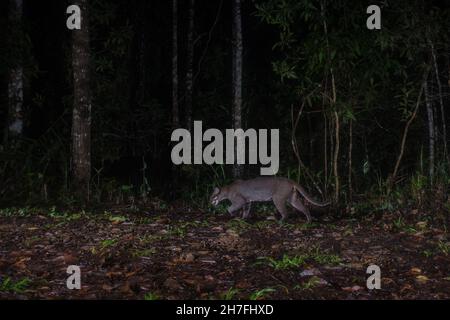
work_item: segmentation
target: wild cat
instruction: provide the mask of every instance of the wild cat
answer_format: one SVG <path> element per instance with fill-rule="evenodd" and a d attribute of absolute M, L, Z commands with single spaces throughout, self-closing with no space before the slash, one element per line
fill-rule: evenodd
<path fill-rule="evenodd" d="M 272 201 L 282 216 L 281 221 L 285 221 L 288 215 L 286 206 L 286 202 L 299 211 L 304 213 L 309 223 L 312 219 L 308 208 L 303 204 L 299 198 L 299 193 L 306 200 L 314 206 L 323 207 L 329 205 L 331 202 L 322 203 L 318 202 L 308 195 L 304 189 L 300 185 L 293 181 L 286 178 L 278 177 L 260 177 L 248 180 L 236 180 L 231 184 L 220 188 L 216 187 L 213 192 L 210 198 L 211 203 L 215 206 L 223 200 L 227 199 L 231 201 L 231 205 L 227 211 L 232 215 L 240 209 L 244 209 L 243 218 L 248 218 L 252 202 L 263 202 Z"/>

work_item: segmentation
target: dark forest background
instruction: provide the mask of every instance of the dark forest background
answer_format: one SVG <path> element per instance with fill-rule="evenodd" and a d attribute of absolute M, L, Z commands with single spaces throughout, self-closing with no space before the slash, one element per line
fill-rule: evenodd
<path fill-rule="evenodd" d="M 81 200 L 93 203 L 143 201 L 156 197 L 169 201 L 183 199 L 201 205 L 214 186 L 229 182 L 234 176 L 255 177 L 259 168 L 247 167 L 238 174 L 227 166 L 172 166 L 170 135 L 175 126 L 189 128 L 193 120 L 202 120 L 204 128 L 235 128 L 239 118 L 243 128 L 280 128 L 280 175 L 297 180 L 318 198 L 331 199 L 354 210 L 392 209 L 398 206 L 448 204 L 450 170 L 448 153 L 450 118 L 450 3 L 446 1 L 401 0 L 391 1 L 264 0 L 258 1 L 197 0 L 175 1 L 108 1 L 104 0 L 74 1 L 23 1 L 23 12 L 12 0 L 0 2 L 0 198 L 1 204 L 76 203 Z M 90 96 L 90 161 L 87 184 L 74 168 L 74 112 L 81 94 Z M 77 3 L 89 12 L 89 42 L 72 39 L 74 32 L 66 28 L 67 6 Z M 84 45 L 88 56 L 89 78 L 78 87 L 74 75 L 75 51 Z M 242 35 L 242 83 L 236 83 L 236 20 L 236 5 L 241 6 Z M 368 30 L 366 9 L 372 3 L 381 7 L 382 30 Z M 242 87 L 242 108 L 237 108 L 233 101 L 238 87 Z M 11 92 L 19 92 L 23 86 L 23 98 L 12 98 Z M 173 5 L 177 6 L 177 26 L 174 30 Z M 173 45 L 173 30 L 177 31 L 176 52 Z M 173 73 L 173 56 L 177 58 L 177 72 Z M 174 120 L 174 107 L 180 114 Z M 174 96 L 174 79 L 178 86 Z M 188 88 L 192 78 L 192 94 Z M 189 48 L 194 51 L 189 60 Z"/>

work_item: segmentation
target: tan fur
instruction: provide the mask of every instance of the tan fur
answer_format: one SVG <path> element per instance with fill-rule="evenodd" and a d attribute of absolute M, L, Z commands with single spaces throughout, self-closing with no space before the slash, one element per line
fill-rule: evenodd
<path fill-rule="evenodd" d="M 316 201 L 306 193 L 306 192 L 300 185 L 293 181 L 285 178 L 275 177 L 260 177 L 249 180 L 237 180 L 230 185 L 220 188 L 215 188 L 210 198 L 211 204 L 216 205 L 221 201 L 227 199 L 231 201 L 231 205 L 227 210 L 232 216 L 239 210 L 243 209 L 243 218 L 248 218 L 252 202 L 259 202 L 272 201 L 281 215 L 284 221 L 287 217 L 286 201 L 295 209 L 304 213 L 308 221 L 311 222 L 311 216 L 308 209 L 299 198 L 300 193 L 305 200 L 315 206 L 326 206 L 330 203 L 321 203 Z"/>

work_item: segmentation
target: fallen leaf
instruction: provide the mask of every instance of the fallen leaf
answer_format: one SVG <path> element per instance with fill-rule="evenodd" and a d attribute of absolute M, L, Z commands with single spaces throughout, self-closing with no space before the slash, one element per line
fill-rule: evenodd
<path fill-rule="evenodd" d="M 417 281 L 421 283 L 424 283 L 428 281 L 429 279 L 429 278 L 423 275 L 418 275 L 416 278 Z"/>
<path fill-rule="evenodd" d="M 13 266 L 15 269 L 19 269 L 23 270 L 27 268 L 25 263 L 31 259 L 28 257 L 24 258 L 23 258 L 18 261 L 17 262 L 13 264 Z"/>
<path fill-rule="evenodd" d="M 410 272 L 413 274 L 420 274 L 422 271 L 420 268 L 414 267 L 410 269 Z"/>
<path fill-rule="evenodd" d="M 342 290 L 349 292 L 354 292 L 359 291 L 363 289 L 363 287 L 356 285 L 355 286 L 349 287 L 343 287 Z"/>
<path fill-rule="evenodd" d="M 410 284 L 406 284 L 401 288 L 400 292 L 402 293 L 403 291 L 412 290 L 413 290 L 413 288 Z"/>
<path fill-rule="evenodd" d="M 421 229 L 425 229 L 427 226 L 427 221 L 419 221 L 421 222 L 417 222 L 416 225 L 417 227 Z"/>

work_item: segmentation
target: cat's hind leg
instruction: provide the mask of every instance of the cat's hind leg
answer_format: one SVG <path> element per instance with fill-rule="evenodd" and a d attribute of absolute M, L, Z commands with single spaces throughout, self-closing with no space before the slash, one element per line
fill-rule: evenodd
<path fill-rule="evenodd" d="M 310 223 L 312 219 L 310 213 L 309 209 L 300 201 L 296 192 L 294 192 L 288 202 L 296 209 L 301 212 L 304 213 L 307 219 L 307 222 Z"/>
<path fill-rule="evenodd" d="M 284 222 L 287 219 L 288 213 L 285 202 L 286 202 L 286 199 L 276 197 L 275 195 L 273 198 L 273 202 L 278 211 L 281 215 L 281 218 L 280 222 Z"/>

